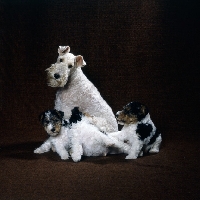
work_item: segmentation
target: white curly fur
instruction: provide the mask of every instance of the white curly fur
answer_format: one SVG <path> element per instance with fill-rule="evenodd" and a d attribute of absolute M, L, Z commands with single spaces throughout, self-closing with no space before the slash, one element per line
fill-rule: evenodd
<path fill-rule="evenodd" d="M 87 156 L 105 156 L 109 153 L 111 148 L 114 147 L 118 149 L 118 152 L 123 153 L 128 151 L 126 151 L 129 147 L 129 146 L 120 141 L 113 137 L 109 135 L 105 134 L 100 131 L 99 131 L 97 127 L 91 124 L 87 117 L 84 116 L 81 121 L 77 123 L 72 125 L 72 127 L 68 133 L 69 135 L 70 133 L 71 143 L 71 148 L 70 153 L 71 151 L 71 156 L 74 162 L 77 162 L 81 160 L 82 155 Z"/>
<path fill-rule="evenodd" d="M 100 127 L 96 124 L 100 130 L 108 132 L 118 131 L 118 126 L 114 115 L 111 108 L 101 96 L 99 92 L 95 86 L 91 83 L 83 73 L 81 67 L 86 64 L 82 56 L 75 56 L 71 53 L 69 53 L 71 47 L 67 46 L 60 46 L 58 50 L 59 55 L 56 63 L 51 66 L 51 67 L 47 69 L 48 81 L 48 85 L 52 87 L 62 87 L 57 92 L 55 102 L 55 109 L 65 112 L 65 119 L 69 119 L 71 115 L 71 110 L 75 107 L 79 107 L 80 111 L 84 113 L 87 113 L 92 116 L 98 117 L 104 119 L 104 123 Z"/>
<path fill-rule="evenodd" d="M 101 132 L 98 128 L 91 123 L 91 118 L 83 115 L 81 121 L 74 123 L 70 126 L 62 126 L 60 130 L 60 134 L 54 137 L 50 136 L 41 146 L 34 151 L 34 153 L 42 154 L 40 153 L 48 152 L 51 148 L 55 151 L 60 155 L 61 159 L 65 160 L 69 158 L 69 152 L 74 162 L 80 161 L 82 156 L 105 156 L 110 152 L 110 147 L 117 148 L 119 153 L 128 153 L 129 146 L 120 141 L 114 137 Z M 63 120 L 65 119 L 60 119 Z"/>
<path fill-rule="evenodd" d="M 68 149 L 69 149 L 68 142 L 66 141 L 70 141 L 69 136 L 67 133 L 69 128 L 61 126 L 60 134 L 56 136 L 50 136 L 41 146 L 34 150 L 34 153 L 39 154 L 41 154 L 50 151 L 51 148 L 53 151 L 58 153 L 61 158 L 61 159 L 65 160 L 69 158 Z"/>

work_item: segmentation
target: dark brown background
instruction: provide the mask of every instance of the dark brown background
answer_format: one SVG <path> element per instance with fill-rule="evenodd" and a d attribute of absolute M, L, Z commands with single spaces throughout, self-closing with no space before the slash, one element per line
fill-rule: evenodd
<path fill-rule="evenodd" d="M 199 110 L 199 77 L 200 73 L 199 60 L 199 32 L 200 23 L 198 1 L 148 0 L 107 0 L 36 0 L 32 1 L 14 0 L 0 0 L 1 27 L 0 50 L 0 92 L 1 134 L 0 147 L 0 199 L 118 199 L 198 199 L 199 195 Z M 51 152 L 41 155 L 34 155 L 32 151 L 42 143 L 47 137 L 42 127 L 38 121 L 38 115 L 46 109 L 53 108 L 56 90 L 47 86 L 45 69 L 55 62 L 57 57 L 57 49 L 59 45 L 70 45 L 72 54 L 82 54 L 87 64 L 83 69 L 88 78 L 93 82 L 115 113 L 127 103 L 134 100 L 140 101 L 148 105 L 153 120 L 163 135 L 163 143 L 159 154 L 128 161 L 124 159 L 126 155 L 114 155 L 105 157 L 85 158 L 78 164 L 71 161 L 61 161 L 57 154 Z"/>

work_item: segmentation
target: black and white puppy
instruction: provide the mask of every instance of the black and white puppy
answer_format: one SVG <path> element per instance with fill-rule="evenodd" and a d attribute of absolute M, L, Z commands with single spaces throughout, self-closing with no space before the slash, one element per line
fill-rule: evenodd
<path fill-rule="evenodd" d="M 76 106 L 71 112 L 72 114 L 68 122 L 64 120 L 64 113 L 60 111 L 55 110 L 51 110 L 44 112 L 41 116 L 41 121 L 46 131 L 50 136 L 41 146 L 34 151 L 34 153 L 38 153 L 40 154 L 49 151 L 51 148 L 59 154 L 61 158 L 65 160 L 69 158 L 69 152 L 73 161 L 76 162 L 80 161 L 82 156 L 106 156 L 109 152 L 109 147 L 114 147 L 118 149 L 122 153 L 127 149 L 129 149 L 129 146 L 120 141 L 113 137 L 108 134 L 101 132 L 98 127 L 91 123 L 95 120 L 102 120 L 99 118 L 91 117 L 79 111 L 79 110 Z"/>
<path fill-rule="evenodd" d="M 145 153 L 149 152 L 150 153 L 158 153 L 159 151 L 160 145 L 162 141 L 161 133 L 158 131 L 151 119 L 150 116 L 148 109 L 146 106 L 138 102 L 132 102 L 124 106 L 122 111 L 118 111 L 116 115 L 117 120 L 119 125 L 124 125 L 121 131 L 110 133 L 109 135 L 117 138 L 117 139 L 122 141 L 130 145 L 130 149 L 128 150 L 128 154 L 125 159 L 135 159 L 139 156 L 142 156 L 144 152 Z"/>
<path fill-rule="evenodd" d="M 69 148 L 67 141 L 69 141 L 69 137 L 68 134 L 65 134 L 69 128 L 69 122 L 68 122 L 63 119 L 64 113 L 61 111 L 53 110 L 49 110 L 44 112 L 40 115 L 40 120 L 45 130 L 48 134 L 50 136 L 41 146 L 34 150 L 34 153 L 40 154 L 43 153 L 50 151 L 50 149 L 58 153 L 61 158 L 61 159 L 65 160 L 69 158 L 68 150 Z"/>

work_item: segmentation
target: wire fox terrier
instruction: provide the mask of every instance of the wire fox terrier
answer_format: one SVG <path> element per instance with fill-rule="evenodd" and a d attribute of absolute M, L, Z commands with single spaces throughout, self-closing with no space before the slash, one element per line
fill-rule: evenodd
<path fill-rule="evenodd" d="M 126 148 L 127 150 L 130 146 L 121 141 L 118 141 L 118 139 L 100 131 L 97 127 L 91 124 L 91 118 L 87 115 L 82 114 L 76 106 L 72 111 L 72 114 L 68 122 L 63 118 L 64 114 L 63 111 L 51 110 L 44 112 L 41 116 L 41 121 L 46 131 L 50 136 L 41 146 L 34 151 L 34 153 L 43 153 L 49 151 L 51 148 L 59 154 L 61 158 L 65 160 L 69 158 L 69 151 L 73 161 L 76 162 L 80 161 L 82 156 L 106 156 L 109 152 L 111 147 L 118 148 L 121 153 L 127 152 Z"/>
<path fill-rule="evenodd" d="M 150 115 L 147 107 L 144 105 L 138 102 L 132 102 L 124 106 L 124 107 L 122 111 L 118 111 L 116 115 L 117 120 L 119 125 L 124 125 L 121 131 L 110 133 L 109 135 L 117 138 L 117 139 L 122 141 L 130 145 L 130 149 L 129 149 L 127 154 L 126 159 L 135 159 L 139 156 L 143 156 L 143 153 L 158 153 L 162 139 L 161 134 L 155 126 L 150 117 Z"/>
<path fill-rule="evenodd" d="M 52 87 L 61 87 L 56 94 L 55 105 L 54 109 L 64 112 L 64 118 L 69 119 L 71 115 L 71 110 L 75 107 L 79 107 L 80 111 L 84 113 L 87 113 L 92 116 L 98 117 L 104 119 L 104 123 L 98 128 L 102 131 L 106 132 L 110 132 L 117 131 L 118 127 L 117 122 L 111 108 L 101 96 L 99 92 L 95 86 L 89 81 L 82 71 L 81 67 L 85 66 L 86 64 L 82 56 L 80 55 L 76 56 L 70 53 L 70 46 L 59 46 L 58 51 L 59 56 L 56 63 L 51 65 L 51 67 L 46 69 L 47 73 L 48 85 Z"/>
<path fill-rule="evenodd" d="M 63 129 L 69 129 L 68 126 L 68 122 L 65 120 L 60 120 L 63 119 L 64 114 L 62 111 L 52 110 L 48 110 L 40 115 L 40 120 L 45 130 L 48 134 L 50 137 L 38 148 L 34 150 L 34 153 L 40 154 L 43 153 L 50 151 L 51 148 L 53 151 L 58 153 L 61 158 L 61 159 L 65 160 L 69 158 L 69 155 L 67 150 L 66 149 L 68 148 L 63 141 L 67 141 L 69 139 L 67 134 L 63 134 Z"/>

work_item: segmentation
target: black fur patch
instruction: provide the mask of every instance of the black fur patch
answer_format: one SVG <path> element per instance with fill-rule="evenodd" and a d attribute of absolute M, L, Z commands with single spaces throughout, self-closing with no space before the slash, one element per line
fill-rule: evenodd
<path fill-rule="evenodd" d="M 139 102 L 131 102 L 125 106 L 125 111 L 129 113 L 124 113 L 127 114 L 131 114 L 137 116 L 138 121 L 141 121 L 149 112 L 147 107 Z"/>
<path fill-rule="evenodd" d="M 63 115 L 64 117 L 64 112 L 60 111 L 58 111 L 54 109 L 55 110 L 50 110 L 46 111 L 41 114 L 40 114 L 39 118 L 40 122 L 44 125 L 44 124 L 48 124 L 51 120 L 56 120 L 54 121 L 58 120 L 62 121 Z M 47 119 L 47 113 L 51 113 L 51 115 L 48 114 L 49 116 Z"/>
<path fill-rule="evenodd" d="M 70 124 L 68 122 L 64 120 L 62 125 L 65 127 L 66 127 Z"/>
<path fill-rule="evenodd" d="M 152 138 L 150 140 L 149 144 L 153 144 L 156 140 L 157 136 L 158 137 L 160 133 L 156 128 L 156 131 Z"/>
<path fill-rule="evenodd" d="M 74 107 L 73 111 L 72 109 L 72 114 L 69 120 L 70 125 L 71 124 L 74 123 L 78 123 L 76 122 L 81 121 L 82 117 L 82 112 L 79 111 L 78 107 Z"/>
<path fill-rule="evenodd" d="M 138 124 L 136 131 L 137 134 L 139 134 L 141 140 L 143 140 L 149 136 L 150 136 L 151 131 L 152 133 L 153 128 L 151 124 L 147 124 L 141 123 L 142 124 Z"/>
<path fill-rule="evenodd" d="M 52 115 L 56 116 L 58 119 L 62 120 L 63 116 L 64 116 L 64 112 L 55 110 L 53 110 L 51 111 Z"/>

